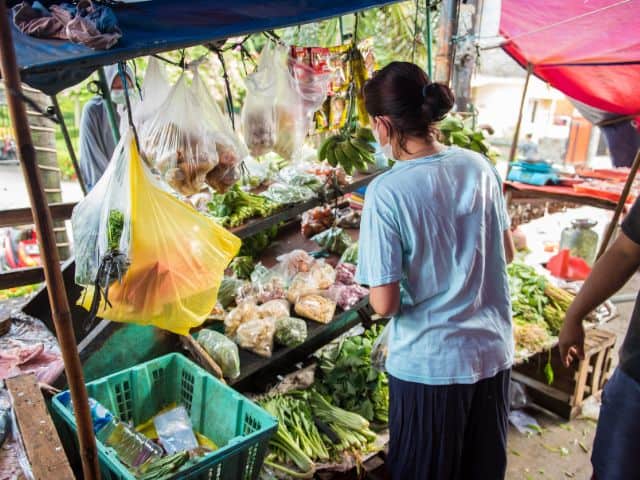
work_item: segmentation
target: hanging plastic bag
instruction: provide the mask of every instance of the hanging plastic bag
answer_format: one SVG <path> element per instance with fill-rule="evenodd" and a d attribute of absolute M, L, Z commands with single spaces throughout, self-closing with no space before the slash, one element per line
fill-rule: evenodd
<path fill-rule="evenodd" d="M 202 120 L 209 124 L 213 132 L 218 160 L 218 165 L 207 174 L 206 183 L 222 194 L 240 179 L 240 164 L 248 154 L 247 147 L 235 133 L 229 118 L 224 115 L 213 98 L 197 70 L 194 69 L 192 87 L 194 97 L 201 103 L 203 111 L 206 115 Z"/>
<path fill-rule="evenodd" d="M 299 61 L 293 59 L 290 63 L 296 89 L 302 101 L 302 109 L 307 123 L 305 127 L 307 129 L 311 127 L 314 113 L 319 109 L 326 100 L 332 75 L 328 70 L 316 69 Z"/>
<path fill-rule="evenodd" d="M 238 251 L 241 243 L 239 239 L 185 203 L 166 192 L 142 162 L 130 131 L 122 140 L 106 172 L 93 190 L 74 210 L 72 220 L 76 241 L 77 260 L 80 268 L 76 276 L 78 283 L 87 286 L 79 304 L 89 310 L 95 297 L 99 301 L 100 297 L 95 290 L 96 283 L 104 292 L 108 302 L 102 302 L 97 313 L 100 317 L 122 322 L 153 325 L 185 336 L 191 328 L 201 325 L 215 306 L 217 293 L 226 267 Z M 115 265 L 128 264 L 124 272 L 110 267 L 114 256 L 125 259 Z M 113 212 L 118 212 L 118 222 L 111 221 L 115 216 Z"/>
<path fill-rule="evenodd" d="M 288 69 L 289 51 L 287 47 L 281 46 L 275 46 L 274 63 L 277 82 L 276 105 L 276 142 L 273 150 L 286 160 L 295 159 L 301 151 L 308 129 L 309 123 L 306 118 L 304 107 L 304 102 L 298 91 L 295 80 Z"/>
<path fill-rule="evenodd" d="M 389 334 L 391 322 L 388 322 L 374 343 L 370 355 L 372 367 L 381 372 L 386 372 L 386 362 L 388 351 Z"/>
<path fill-rule="evenodd" d="M 253 156 L 261 156 L 271 151 L 276 144 L 276 127 L 275 104 L 277 90 L 276 75 L 274 68 L 274 49 L 272 43 L 267 43 L 261 53 L 259 64 L 256 72 L 246 77 L 245 82 L 247 91 L 241 115 L 244 137 L 249 150 Z"/>
<path fill-rule="evenodd" d="M 166 99 L 171 89 L 164 67 L 161 65 L 159 60 L 154 57 L 150 56 L 141 88 L 142 96 L 142 100 L 135 103 L 132 108 L 134 123 L 138 129 L 142 129 L 144 124 L 153 118 L 162 104 Z"/>
<path fill-rule="evenodd" d="M 216 148 L 216 135 L 209 122 L 202 120 L 207 118 L 206 105 L 195 96 L 194 90 L 187 85 L 184 72 L 158 110 L 155 116 L 140 129 L 141 147 L 147 160 L 160 171 L 165 181 L 179 193 L 188 196 L 198 193 L 204 186 L 207 174 L 218 165 L 218 156 Z"/>

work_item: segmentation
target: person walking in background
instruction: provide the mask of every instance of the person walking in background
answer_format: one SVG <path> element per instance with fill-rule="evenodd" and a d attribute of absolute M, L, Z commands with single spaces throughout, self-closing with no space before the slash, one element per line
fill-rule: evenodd
<path fill-rule="evenodd" d="M 638 295 L 625 339 L 620 351 L 620 362 L 604 389 L 592 456 L 594 475 L 597 480 L 630 480 L 640 478 L 640 468 L 637 457 L 640 450 L 640 298 Z M 590 275 L 583 285 L 567 312 L 563 327 L 559 336 L 559 347 L 563 363 L 568 367 L 576 358 L 584 359 L 584 340 L 585 336 L 582 320 L 593 310 L 620 289 L 640 267 L 640 199 L 636 201 L 622 224 L 622 231 L 615 241 L 595 264 Z"/>
<path fill-rule="evenodd" d="M 361 225 L 357 282 L 370 286 L 370 304 L 381 316 L 391 316 L 386 366 L 390 387 L 390 437 L 388 466 L 394 480 L 503 479 L 505 474 L 510 371 L 514 350 L 506 266 L 515 254 L 499 176 L 488 160 L 480 154 L 455 147 L 445 147 L 436 140 L 436 126 L 454 105 L 453 92 L 443 84 L 433 83 L 419 66 L 405 62 L 393 62 L 372 77 L 364 88 L 365 103 L 376 138 L 386 156 L 396 161 L 392 169 L 376 178 L 367 189 Z"/>
<path fill-rule="evenodd" d="M 538 145 L 533 140 L 533 135 L 529 132 L 525 137 L 525 141 L 520 144 L 519 149 L 522 156 L 525 160 L 537 160 L 539 155 L 538 149 Z"/>
<path fill-rule="evenodd" d="M 88 190 L 91 190 L 102 176 L 113 154 L 116 144 L 110 123 L 105 99 L 98 95 L 88 101 L 83 108 L 79 132 L 79 159 L 80 173 Z M 124 87 L 117 65 L 111 65 L 104 70 L 110 89 L 111 99 L 116 106 L 116 123 L 120 122 L 120 116 L 124 111 L 126 101 Z M 134 76 L 131 70 L 126 68 L 127 86 L 132 95 L 134 82 Z"/>

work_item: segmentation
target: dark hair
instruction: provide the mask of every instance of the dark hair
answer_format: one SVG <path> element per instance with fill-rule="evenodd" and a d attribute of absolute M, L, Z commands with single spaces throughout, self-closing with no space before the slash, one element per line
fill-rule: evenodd
<path fill-rule="evenodd" d="M 405 150 L 406 137 L 412 137 L 432 139 L 436 132 L 435 124 L 443 119 L 454 105 L 454 95 L 450 88 L 444 84 L 431 82 L 427 74 L 417 65 L 407 62 L 392 62 L 375 74 L 364 86 L 365 108 L 371 117 L 386 116 L 390 119 L 390 130 L 392 135 L 397 135 L 399 146 Z"/>

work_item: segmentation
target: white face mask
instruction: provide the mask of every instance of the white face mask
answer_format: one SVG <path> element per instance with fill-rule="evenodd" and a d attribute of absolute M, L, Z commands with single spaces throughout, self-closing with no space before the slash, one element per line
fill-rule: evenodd
<path fill-rule="evenodd" d="M 397 161 L 394 157 L 393 150 L 393 148 L 390 142 L 389 142 L 384 145 L 381 144 L 380 137 L 377 131 L 377 129 L 373 128 L 372 131 L 377 143 L 380 145 L 382 153 L 388 160 Z"/>
<path fill-rule="evenodd" d="M 118 105 L 122 105 L 126 103 L 126 98 L 125 94 L 124 89 L 115 89 L 111 90 L 111 98 L 114 103 Z"/>

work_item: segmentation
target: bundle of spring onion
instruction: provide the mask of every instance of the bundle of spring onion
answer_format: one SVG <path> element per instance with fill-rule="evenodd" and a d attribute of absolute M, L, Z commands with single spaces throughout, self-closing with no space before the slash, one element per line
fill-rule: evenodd
<path fill-rule="evenodd" d="M 294 478 L 311 478 L 315 474 L 316 462 L 325 462 L 339 458 L 342 453 L 348 451 L 368 452 L 377 435 L 370 430 L 368 421 L 359 415 L 334 406 L 325 398 L 314 390 L 309 391 L 298 391 L 272 396 L 260 402 L 261 406 L 278 420 L 278 428 L 270 443 L 270 453 L 264 463 Z"/>

